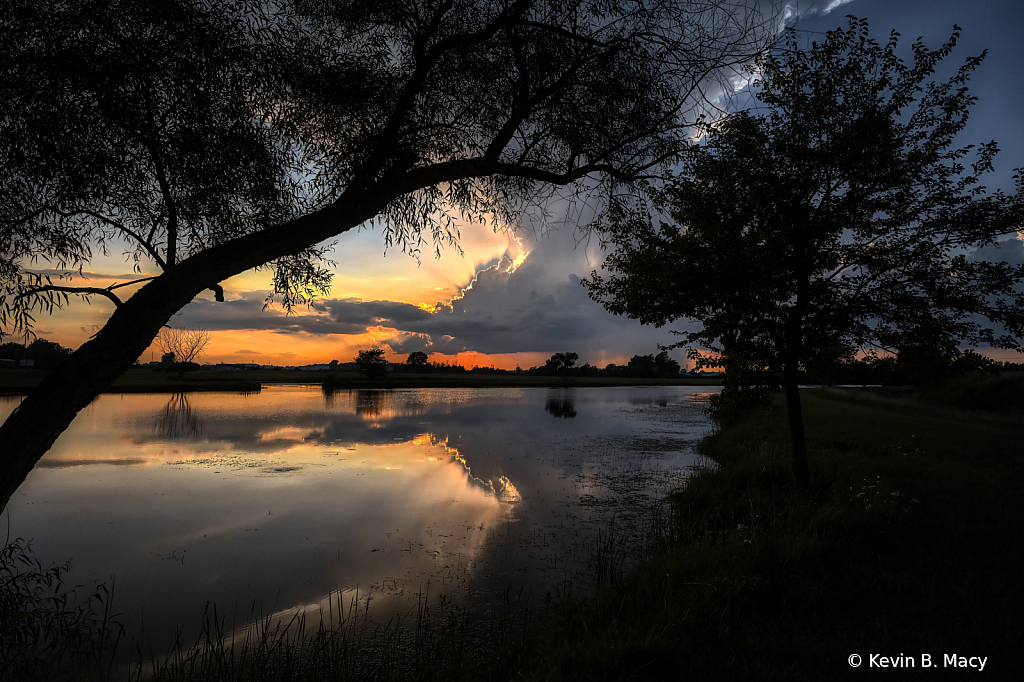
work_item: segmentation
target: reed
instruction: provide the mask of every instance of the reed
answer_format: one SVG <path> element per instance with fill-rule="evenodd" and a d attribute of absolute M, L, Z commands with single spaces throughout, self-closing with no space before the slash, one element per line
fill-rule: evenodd
<path fill-rule="evenodd" d="M 133 681 L 174 682 L 310 681 L 487 680 L 508 680 L 523 663 L 530 616 L 507 591 L 502 604 L 478 619 L 466 606 L 456 605 L 447 594 L 431 600 L 427 591 L 420 594 L 414 614 L 377 624 L 370 615 L 369 600 L 353 597 L 347 601 L 340 590 L 328 596 L 326 609 L 298 610 L 288 618 L 252 614 L 241 627 L 229 626 L 213 606 L 205 611 L 199 636 L 188 645 L 178 636 L 166 654 L 138 647 L 128 678 Z"/>
<path fill-rule="evenodd" d="M 5 543 L 0 552 L 0 682 L 19 682 L 88 679 L 106 677 L 112 669 L 114 652 L 123 633 L 123 628 L 111 610 L 112 589 L 101 583 L 84 600 L 79 596 L 83 586 L 66 586 L 64 579 L 71 566 L 70 561 L 58 566 L 44 567 L 32 553 L 30 543 L 20 538 Z"/>

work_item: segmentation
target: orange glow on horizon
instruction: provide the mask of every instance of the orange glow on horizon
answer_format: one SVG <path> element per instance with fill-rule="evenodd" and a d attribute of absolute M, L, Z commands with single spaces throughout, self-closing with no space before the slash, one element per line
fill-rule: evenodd
<path fill-rule="evenodd" d="M 211 340 L 198 362 L 206 364 L 235 363 L 286 366 L 300 366 L 314 364 L 328 364 L 333 360 L 343 363 L 353 362 L 360 351 L 376 347 L 383 348 L 388 362 L 404 364 L 410 353 L 398 353 L 382 342 L 398 334 L 394 329 L 378 327 L 365 334 L 353 335 L 315 335 L 303 333 L 283 333 L 263 330 L 211 331 Z M 468 369 L 475 367 L 491 367 L 513 371 L 518 366 L 524 370 L 541 365 L 555 352 L 521 352 L 488 354 L 475 351 L 464 351 L 456 354 L 432 353 L 427 349 L 428 362 L 460 365 Z M 155 343 L 139 358 L 140 362 L 160 361 L 160 349 Z M 610 362 L 625 364 L 629 358 L 594 359 L 580 358 L 579 365 L 588 362 L 603 367 Z"/>

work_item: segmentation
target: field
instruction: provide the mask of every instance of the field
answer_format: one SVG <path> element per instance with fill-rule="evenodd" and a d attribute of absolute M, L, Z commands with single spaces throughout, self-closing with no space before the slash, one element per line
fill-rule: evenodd
<path fill-rule="evenodd" d="M 434 373 L 426 374 L 400 373 L 390 374 L 385 380 L 373 381 L 358 373 L 313 372 L 293 370 L 205 370 L 187 373 L 180 379 L 176 373 L 155 372 L 148 369 L 134 368 L 125 373 L 104 393 L 147 392 L 230 391 L 259 391 L 262 384 L 322 384 L 336 390 L 379 388 L 485 387 L 579 387 L 653 385 L 720 385 L 717 379 L 686 377 L 675 379 L 662 379 L 582 377 L 563 378 L 546 376 L 500 375 L 469 373 Z M 24 394 L 41 381 L 46 372 L 36 369 L 0 369 L 0 394 Z"/>

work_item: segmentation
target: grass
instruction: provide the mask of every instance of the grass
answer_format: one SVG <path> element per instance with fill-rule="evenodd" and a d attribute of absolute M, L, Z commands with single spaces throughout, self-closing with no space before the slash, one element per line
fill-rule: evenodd
<path fill-rule="evenodd" d="M 156 650 L 149 641 L 133 642 L 127 663 L 115 652 L 124 650 L 123 627 L 110 609 L 110 596 L 103 584 L 84 601 L 76 599 L 75 589 L 65 589 L 62 579 L 70 565 L 42 568 L 25 542 L 17 539 L 0 551 L 0 682 L 127 680 L 131 682 L 197 682 L 300 681 L 307 682 L 473 680 L 483 682 L 511 679 L 521 667 L 530 643 L 530 612 L 506 591 L 504 601 L 475 616 L 443 595 L 431 601 L 426 593 L 421 595 L 414 615 L 377 624 L 369 617 L 368 600 L 351 599 L 347 605 L 341 591 L 328 595 L 326 610 L 298 610 L 290 617 L 251 615 L 241 624 L 227 623 L 214 606 L 206 608 L 198 638 L 189 643 L 178 637 L 168 649 Z"/>
<path fill-rule="evenodd" d="M 988 657 L 985 672 L 998 677 L 1019 668 L 1017 650 L 1024 631 L 1019 574 L 1024 558 L 1020 526 L 1024 511 L 1020 488 L 1024 478 L 1024 431 L 1018 426 L 982 424 L 920 408 L 865 404 L 822 393 L 806 393 L 806 412 L 814 489 L 809 496 L 793 489 L 782 405 L 747 416 L 706 440 L 702 449 L 719 464 L 700 473 L 672 501 L 672 533 L 659 556 L 650 559 L 620 588 L 606 589 L 586 602 L 555 605 L 543 642 L 547 643 L 527 678 L 536 680 L 715 679 L 778 680 L 863 679 L 867 671 L 850 667 L 846 658 L 854 653 L 890 655 L 930 655 L 941 666 L 943 654 Z M 899 673 L 899 679 L 942 677 L 920 667 Z"/>
<path fill-rule="evenodd" d="M 119 378 L 104 393 L 218 391 L 259 391 L 262 385 L 279 383 L 300 384 L 323 384 L 326 388 L 335 390 L 393 388 L 502 387 L 585 387 L 651 385 L 718 385 L 720 381 L 705 378 L 655 379 L 584 377 L 570 377 L 566 379 L 555 377 L 512 375 L 462 374 L 414 374 L 398 373 L 390 375 L 385 380 L 373 381 L 358 373 L 344 373 L 310 372 L 294 370 L 205 370 L 186 373 L 182 379 L 175 373 L 154 372 L 150 369 L 132 368 Z M 0 394 L 25 394 L 37 385 L 46 374 L 44 370 L 19 368 L 0 370 Z"/>
<path fill-rule="evenodd" d="M 346 604 L 341 592 L 329 594 L 327 611 L 319 610 L 314 617 L 303 610 L 286 619 L 252 616 L 241 628 L 228 628 L 213 608 L 205 614 L 200 635 L 191 646 L 177 640 L 167 654 L 141 653 L 130 668 L 129 679 L 159 682 L 179 682 L 207 680 L 242 682 L 253 680 L 324 682 L 415 680 L 508 680 L 521 666 L 529 629 L 529 614 L 514 604 L 507 593 L 503 607 L 490 612 L 486 618 L 471 618 L 468 610 L 439 597 L 429 607 L 427 594 L 422 594 L 410 623 L 395 619 L 385 624 L 374 623 L 356 598 Z"/>
<path fill-rule="evenodd" d="M 86 679 L 106 676 L 122 630 L 110 610 L 110 594 L 105 585 L 99 585 L 93 594 L 83 601 L 77 600 L 76 593 L 82 587 L 67 588 L 62 580 L 71 563 L 45 568 L 35 559 L 27 542 L 17 538 L 0 549 L 0 682 L 21 682 Z"/>
<path fill-rule="evenodd" d="M 259 392 L 263 382 L 269 381 L 266 375 L 278 374 L 273 372 L 205 371 L 186 373 L 182 379 L 175 373 L 154 372 L 148 369 L 130 369 L 103 392 L 112 393 L 166 392 L 170 393 L 200 391 Z M 27 394 L 47 375 L 43 369 L 0 369 L 0 394 Z M 300 377 L 282 378 L 281 381 L 301 383 Z M 289 374 L 301 374 L 306 383 L 314 383 L 306 372 Z"/>
<path fill-rule="evenodd" d="M 920 392 L 918 399 L 934 405 L 964 410 L 992 412 L 1011 415 L 1019 418 L 1024 416 L 1024 372 L 996 374 L 978 372 L 958 377 L 940 386 Z"/>

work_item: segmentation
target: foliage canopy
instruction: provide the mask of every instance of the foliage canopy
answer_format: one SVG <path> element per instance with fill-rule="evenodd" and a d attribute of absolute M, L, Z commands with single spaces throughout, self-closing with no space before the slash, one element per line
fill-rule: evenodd
<path fill-rule="evenodd" d="M 701 329 L 684 335 L 680 345 L 697 345 L 713 352 L 700 358 L 704 365 L 724 363 L 729 389 L 742 387 L 787 388 L 798 480 L 806 484 L 806 463 L 801 464 L 803 435 L 797 386 L 799 368 L 862 349 L 899 351 L 924 345 L 952 354 L 962 344 L 1019 349 L 1024 330 L 1024 300 L 1018 295 L 1023 267 L 972 259 L 969 253 L 1019 229 L 1022 212 L 1019 179 L 1017 196 L 985 191 L 979 180 L 993 169 L 994 141 L 977 148 L 956 146 L 974 100 L 965 85 L 985 54 L 968 59 L 948 81 L 929 81 L 957 42 L 958 32 L 936 50 L 915 42 L 911 65 L 899 58 L 897 32 L 883 46 L 870 38 L 866 22 L 851 18 L 848 28 L 830 31 L 823 42 L 804 47 L 795 31 L 788 30 L 779 46 L 759 59 L 751 70 L 754 107 L 702 125 L 703 139 L 687 153 L 683 170 L 666 193 L 664 206 L 673 221 L 656 225 L 644 215 L 622 213 L 613 230 L 606 278 L 595 272 L 586 286 L 609 310 L 660 326 L 686 317 L 699 321 Z"/>
<path fill-rule="evenodd" d="M 375 348 L 367 350 L 360 350 L 354 361 L 362 372 L 371 380 L 383 379 L 387 377 L 388 365 L 383 349 Z"/>
<path fill-rule="evenodd" d="M 426 353 L 422 351 L 414 351 L 407 356 L 406 365 L 410 367 L 419 368 L 426 367 L 428 364 L 428 357 Z"/>

